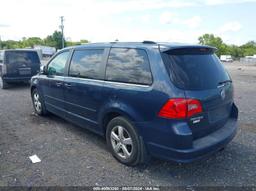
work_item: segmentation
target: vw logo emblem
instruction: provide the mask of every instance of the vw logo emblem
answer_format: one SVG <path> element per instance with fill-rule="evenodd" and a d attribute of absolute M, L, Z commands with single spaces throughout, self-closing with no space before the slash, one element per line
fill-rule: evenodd
<path fill-rule="evenodd" d="M 220 94 L 222 99 L 223 100 L 224 100 L 226 95 L 225 94 L 225 90 L 221 90 Z"/>

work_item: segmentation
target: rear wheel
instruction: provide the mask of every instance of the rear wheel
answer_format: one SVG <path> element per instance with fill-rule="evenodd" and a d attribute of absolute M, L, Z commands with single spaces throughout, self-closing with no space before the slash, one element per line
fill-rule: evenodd
<path fill-rule="evenodd" d="M 2 77 L 0 77 L 0 85 L 1 89 L 7 89 L 8 88 L 8 84 L 9 83 L 5 82 L 5 79 L 4 81 Z"/>
<path fill-rule="evenodd" d="M 144 162 L 140 160 L 141 158 L 141 154 L 144 153 L 143 150 L 144 147 L 141 147 L 141 142 L 137 133 L 135 129 L 131 123 L 126 119 L 123 117 L 117 117 L 113 119 L 108 123 L 107 128 L 106 137 L 108 146 L 113 156 L 120 162 L 126 165 L 133 166 L 134 166 L 142 162 Z"/>
<path fill-rule="evenodd" d="M 32 99 L 35 112 L 39 115 L 45 115 L 47 113 L 43 100 L 40 95 L 37 89 L 35 88 L 32 92 Z"/>

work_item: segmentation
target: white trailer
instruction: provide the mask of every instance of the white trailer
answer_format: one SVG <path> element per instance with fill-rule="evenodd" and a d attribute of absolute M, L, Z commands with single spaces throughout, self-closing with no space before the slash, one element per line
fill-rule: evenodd
<path fill-rule="evenodd" d="M 220 58 L 221 61 L 224 62 L 232 62 L 233 60 L 231 55 L 221 55 Z"/>
<path fill-rule="evenodd" d="M 233 62 L 232 56 L 230 55 L 221 55 L 220 57 L 220 61 L 225 62 Z"/>

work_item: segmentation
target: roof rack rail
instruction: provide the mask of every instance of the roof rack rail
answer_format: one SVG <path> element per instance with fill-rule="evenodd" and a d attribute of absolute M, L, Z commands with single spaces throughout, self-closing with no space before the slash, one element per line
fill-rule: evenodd
<path fill-rule="evenodd" d="M 144 40 L 146 41 L 144 41 L 141 43 L 148 44 L 158 44 L 156 42 L 152 41 Z"/>

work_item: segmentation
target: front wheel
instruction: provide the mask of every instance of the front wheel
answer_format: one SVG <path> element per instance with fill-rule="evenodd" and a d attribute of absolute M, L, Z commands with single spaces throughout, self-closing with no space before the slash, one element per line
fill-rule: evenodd
<path fill-rule="evenodd" d="M 32 99 L 35 112 L 39 115 L 45 115 L 47 112 L 43 101 L 37 89 L 35 88 L 32 92 Z"/>
<path fill-rule="evenodd" d="M 116 117 L 109 122 L 107 126 L 106 137 L 108 146 L 113 156 L 120 162 L 126 165 L 130 166 L 134 166 L 142 162 L 140 157 L 144 147 L 139 146 L 142 144 L 136 131 L 132 124 L 125 118 L 123 117 Z"/>

